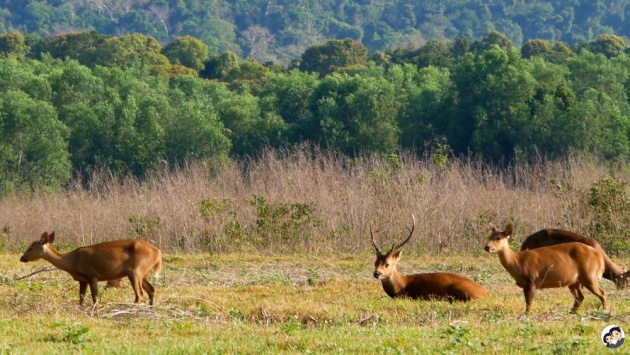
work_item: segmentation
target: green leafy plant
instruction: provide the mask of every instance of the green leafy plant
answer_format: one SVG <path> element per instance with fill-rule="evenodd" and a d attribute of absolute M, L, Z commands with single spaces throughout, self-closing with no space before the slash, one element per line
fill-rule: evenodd
<path fill-rule="evenodd" d="M 436 139 L 433 144 L 430 155 L 431 155 L 431 160 L 441 171 L 445 170 L 448 165 L 449 161 L 449 156 L 452 155 L 452 151 L 445 138 Z"/>
<path fill-rule="evenodd" d="M 200 217 L 207 224 L 217 224 L 222 226 L 223 236 L 219 235 L 215 232 L 211 232 L 208 228 L 202 231 L 202 242 L 208 252 L 215 252 L 218 247 L 219 240 L 224 239 L 233 242 L 237 240 L 246 238 L 246 232 L 238 218 L 236 210 L 234 209 L 230 200 L 226 198 L 213 197 L 204 199 L 196 206 Z"/>
<path fill-rule="evenodd" d="M 291 334 L 301 330 L 305 329 L 305 326 L 303 322 L 295 315 L 294 315 L 289 318 L 287 322 L 283 323 L 280 327 L 285 334 Z"/>
<path fill-rule="evenodd" d="M 159 233 L 161 221 L 159 217 L 147 217 L 145 216 L 131 215 L 128 220 L 132 225 L 131 229 L 131 233 L 134 238 L 149 239 L 147 238 L 153 237 Z"/>
<path fill-rule="evenodd" d="M 51 326 L 52 329 L 61 329 L 61 335 L 51 335 L 45 338 L 46 341 L 57 342 L 62 342 L 72 344 L 83 344 L 87 339 L 90 329 L 89 327 L 77 322 L 70 325 L 65 324 L 61 323 L 53 323 Z"/>
<path fill-rule="evenodd" d="M 630 199 L 626 193 L 627 183 L 620 179 L 606 177 L 594 182 L 593 182 L 587 193 L 587 200 L 588 206 L 592 214 L 589 227 L 591 234 L 598 239 L 604 248 L 617 254 L 630 252 L 630 245 L 627 240 L 630 235 L 626 228 L 630 222 Z"/>
<path fill-rule="evenodd" d="M 262 195 L 254 195 L 253 198 L 248 200 L 248 203 L 256 208 L 257 215 L 256 224 L 256 232 L 259 244 L 269 245 L 279 237 L 279 242 L 297 242 L 301 241 L 308 244 L 309 233 L 307 229 L 319 226 L 323 222 L 319 218 L 315 216 L 315 204 L 311 202 L 309 203 L 285 203 L 269 204 Z"/>

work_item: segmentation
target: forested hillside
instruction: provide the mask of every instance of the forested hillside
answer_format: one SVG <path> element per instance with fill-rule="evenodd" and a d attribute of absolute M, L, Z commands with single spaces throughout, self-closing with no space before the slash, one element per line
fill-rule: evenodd
<path fill-rule="evenodd" d="M 189 35 L 200 39 L 209 46 L 212 54 L 219 54 L 229 50 L 242 58 L 253 58 L 260 62 L 270 61 L 286 63 L 302 54 L 306 48 L 333 39 L 351 38 L 360 42 L 371 52 L 397 46 L 405 47 L 409 44 L 422 44 L 428 40 L 455 39 L 461 37 L 480 39 L 493 30 L 502 32 L 518 46 L 532 39 L 542 39 L 554 42 L 561 41 L 571 44 L 593 40 L 603 33 L 612 33 L 626 37 L 630 36 L 630 0 L 559 0 L 553 1 L 493 0 L 489 1 L 433 0 L 159 0 L 34 0 L 12 1 L 1 0 L 0 5 L 0 34 L 15 31 L 47 37 L 64 33 L 93 31 L 114 36 L 138 33 L 154 38 L 165 45 L 179 36 Z"/>

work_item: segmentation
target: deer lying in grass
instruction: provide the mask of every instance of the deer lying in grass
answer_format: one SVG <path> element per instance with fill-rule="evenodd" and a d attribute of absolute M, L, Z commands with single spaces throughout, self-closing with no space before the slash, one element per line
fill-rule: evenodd
<path fill-rule="evenodd" d="M 625 272 L 612 262 L 600 245 L 595 239 L 586 237 L 569 231 L 557 229 L 544 229 L 529 235 L 521 245 L 521 251 L 535 249 L 542 247 L 573 242 L 579 242 L 590 246 L 598 250 L 603 254 L 605 266 L 603 277 L 614 282 L 618 289 L 624 288 L 628 286 L 630 282 L 629 277 L 630 271 Z"/>
<path fill-rule="evenodd" d="M 39 240 L 32 243 L 20 259 L 21 262 L 26 262 L 44 259 L 56 267 L 69 273 L 80 284 L 80 305 L 83 305 L 88 285 L 89 285 L 93 302 L 97 304 L 98 292 L 98 281 L 106 281 L 120 279 L 124 277 L 128 277 L 135 293 L 135 303 L 138 303 L 143 295 L 143 289 L 148 293 L 150 306 L 154 304 L 155 289 L 148 279 L 148 273 L 153 269 L 158 276 L 162 266 L 161 251 L 146 241 L 140 240 L 124 240 L 112 241 L 79 248 L 67 253 L 59 253 L 49 245 L 54 241 L 54 231 L 50 235 L 45 231 Z"/>
<path fill-rule="evenodd" d="M 491 225 L 492 233 L 485 248 L 487 252 L 497 252 L 503 266 L 515 280 L 517 285 L 523 289 L 526 303 L 525 313 L 529 312 L 535 294 L 537 289 L 564 287 L 568 287 L 574 298 L 574 305 L 570 312 L 575 313 L 584 299 L 581 289 L 583 285 L 601 300 L 604 309 L 608 309 L 605 292 L 598 284 L 598 280 L 604 272 L 604 259 L 601 252 L 585 244 L 574 242 L 566 243 L 518 252 L 512 252 L 508 240 L 513 231 L 513 227 L 510 223 L 503 231 L 498 231 L 496 227 Z"/>
<path fill-rule="evenodd" d="M 390 251 L 384 255 L 375 240 L 370 226 L 370 233 L 376 254 L 374 277 L 380 280 L 385 291 L 390 297 L 409 297 L 415 299 L 438 299 L 464 301 L 488 297 L 488 293 L 483 287 L 472 280 L 463 276 L 451 273 L 424 273 L 408 275 L 404 275 L 397 271 L 396 265 L 400 259 L 402 252 L 401 248 L 410 240 L 415 228 L 415 219 L 412 215 L 413 224 L 411 229 L 407 228 L 410 232 L 408 237 L 400 244 L 392 247 Z"/>

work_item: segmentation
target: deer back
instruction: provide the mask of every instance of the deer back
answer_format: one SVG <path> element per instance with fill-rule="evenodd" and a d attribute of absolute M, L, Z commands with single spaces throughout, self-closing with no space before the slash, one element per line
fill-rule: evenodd
<path fill-rule="evenodd" d="M 599 279 L 603 275 L 605 267 L 602 253 L 596 249 L 584 244 L 577 242 L 569 242 L 515 253 L 517 261 L 520 267 L 519 276 L 525 280 L 533 280 L 538 288 L 551 288 L 570 285 L 578 281 L 582 283 L 588 279 Z"/>
<path fill-rule="evenodd" d="M 528 236 L 523 242 L 521 246 L 521 251 L 534 249 L 547 246 L 573 242 L 579 242 L 590 246 L 598 250 L 603 254 L 605 266 L 603 277 L 612 281 L 616 284 L 617 288 L 624 288 L 628 286 L 628 279 L 627 275 L 630 271 L 626 273 L 610 259 L 596 239 L 585 237 L 576 233 L 559 229 L 543 229 Z"/>

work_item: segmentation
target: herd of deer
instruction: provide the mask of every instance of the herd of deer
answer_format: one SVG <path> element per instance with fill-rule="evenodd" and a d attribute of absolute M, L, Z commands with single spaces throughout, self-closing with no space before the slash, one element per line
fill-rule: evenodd
<path fill-rule="evenodd" d="M 531 235 L 523 242 L 520 253 L 511 250 L 508 240 L 513 231 L 513 227 L 510 223 L 501 231 L 491 224 L 492 232 L 485 247 L 485 251 L 498 253 L 502 265 L 514 279 L 517 285 L 523 289 L 526 305 L 525 313 L 529 313 L 536 289 L 568 287 L 574 298 L 574 304 L 571 311 L 575 313 L 583 300 L 582 287 L 586 288 L 600 299 L 604 309 L 608 310 L 605 291 L 599 287 L 598 281 L 602 277 L 613 281 L 619 289 L 629 285 L 628 278 L 630 271 L 624 272 L 610 260 L 597 241 L 568 231 L 556 229 L 544 229 Z M 484 298 L 490 295 L 483 287 L 469 278 L 451 273 L 425 273 L 404 275 L 396 270 L 396 264 L 400 259 L 403 246 L 410 240 L 415 228 L 415 219 L 412 215 L 413 223 L 408 236 L 401 244 L 395 245 L 384 255 L 374 238 L 371 228 L 370 232 L 376 255 L 374 277 L 380 279 L 385 292 L 391 297 L 407 297 L 421 299 L 443 299 L 451 301 L 465 301 Z"/>
<path fill-rule="evenodd" d="M 598 281 L 602 277 L 613 281 L 618 288 L 624 288 L 629 285 L 628 278 L 630 271 L 624 272 L 610 260 L 597 241 L 568 231 L 556 229 L 544 229 L 531 235 L 523 242 L 520 253 L 511 250 L 508 240 L 514 227 L 510 224 L 502 231 L 491 225 L 492 232 L 484 250 L 497 253 L 502 265 L 515 280 L 517 285 L 523 289 L 528 313 L 537 289 L 568 287 L 575 299 L 571 312 L 576 312 L 583 300 L 582 287 L 586 288 L 600 299 L 604 309 L 608 310 L 605 291 L 599 287 Z M 82 305 L 89 285 L 93 302 L 98 303 L 98 281 L 108 281 L 108 286 L 119 286 L 122 278 L 128 277 L 135 294 L 135 303 L 139 303 L 145 290 L 148 294 L 150 306 L 154 303 L 155 289 L 148 279 L 150 271 L 154 271 L 157 278 L 162 267 L 162 257 L 159 249 L 144 240 L 124 240 L 112 241 L 79 248 L 67 253 L 61 253 L 49 246 L 54 240 L 54 233 L 44 232 L 40 239 L 30 245 L 19 261 L 26 262 L 43 259 L 60 269 L 67 272 L 79 283 L 80 305 Z M 415 219 L 412 215 L 413 223 L 407 238 L 384 254 L 376 242 L 370 226 L 370 234 L 376 254 L 374 277 L 381 281 L 384 290 L 391 298 L 400 297 L 430 300 L 466 301 L 488 297 L 489 293 L 480 285 L 467 277 L 452 273 L 424 273 L 405 275 L 396 270 L 396 265 L 400 259 L 403 247 L 412 237 L 415 227 Z"/>

